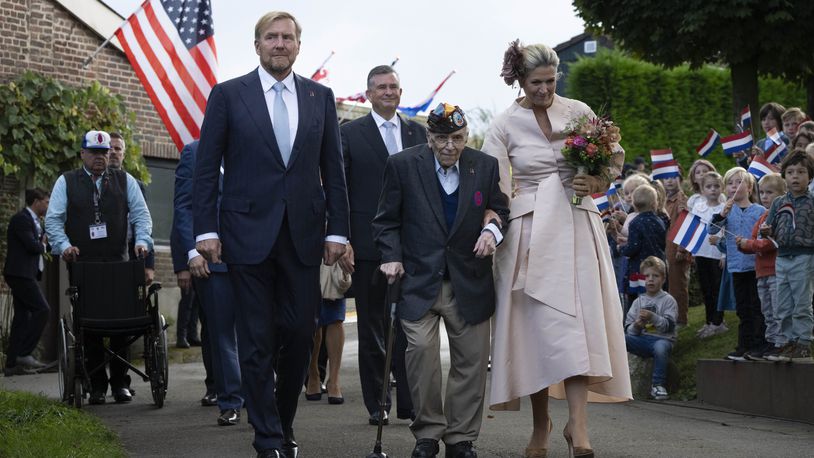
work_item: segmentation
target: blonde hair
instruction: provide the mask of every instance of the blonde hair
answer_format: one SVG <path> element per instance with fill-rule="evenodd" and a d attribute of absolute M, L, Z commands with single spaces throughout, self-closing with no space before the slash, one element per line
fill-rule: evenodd
<path fill-rule="evenodd" d="M 533 44 L 523 47 L 523 58 L 524 74 L 522 80 L 527 75 L 539 67 L 554 67 L 555 71 L 557 70 L 560 61 L 556 51 L 547 45 L 543 44 Z"/>
<path fill-rule="evenodd" d="M 781 121 L 784 122 L 790 120 L 796 120 L 801 121 L 806 118 L 805 114 L 800 108 L 796 107 L 790 107 L 792 108 L 787 108 L 785 112 L 781 115 Z"/>
<path fill-rule="evenodd" d="M 271 11 L 262 16 L 257 22 L 255 28 L 255 40 L 260 40 L 260 35 L 267 26 L 277 20 L 286 19 L 292 20 L 295 26 L 297 38 L 298 42 L 301 38 L 302 29 L 299 23 L 293 15 L 287 12 L 281 11 Z"/>
<path fill-rule="evenodd" d="M 639 213 L 655 210 L 658 199 L 657 191 L 651 186 L 638 186 L 633 193 L 633 203 L 635 210 Z"/>
<path fill-rule="evenodd" d="M 634 184 L 638 187 L 644 185 L 649 184 L 650 181 L 646 175 L 637 172 L 632 174 L 625 178 L 622 185 L 623 189 L 627 187 L 628 183 Z"/>
<path fill-rule="evenodd" d="M 661 259 L 655 256 L 650 256 L 643 260 L 640 265 L 639 272 L 643 273 L 646 269 L 650 268 L 655 269 L 664 277 L 666 276 L 666 266 L 665 262 Z"/>
<path fill-rule="evenodd" d="M 785 194 L 787 190 L 787 184 L 786 182 L 779 173 L 770 173 L 762 177 L 759 181 L 759 187 L 768 187 L 778 192 L 778 194 Z"/>
<path fill-rule="evenodd" d="M 703 166 L 707 167 L 711 172 L 717 172 L 717 170 L 713 164 L 709 161 L 705 159 L 697 159 L 692 165 L 689 170 L 688 175 L 693 191 L 697 193 L 701 192 L 700 186 L 702 186 L 702 183 L 696 183 L 694 177 L 695 172 L 698 167 Z"/>
<path fill-rule="evenodd" d="M 657 199 L 656 200 L 656 204 L 654 210 L 655 211 L 666 213 L 665 209 L 667 198 L 666 190 L 663 184 L 660 180 L 654 180 L 650 182 L 650 184 L 656 192 Z"/>
<path fill-rule="evenodd" d="M 720 174 L 715 171 L 709 171 L 703 175 L 699 184 L 702 188 L 706 182 L 711 181 L 716 181 L 719 186 L 723 189 L 724 185 L 723 179 Z"/>
<path fill-rule="evenodd" d="M 724 186 L 732 179 L 739 175 L 743 175 L 742 182 L 743 180 L 749 195 L 750 201 L 753 201 L 754 196 L 754 192 L 755 180 L 754 176 L 745 169 L 741 167 L 734 167 L 729 169 L 724 176 Z M 731 198 L 734 196 L 726 196 Z"/>

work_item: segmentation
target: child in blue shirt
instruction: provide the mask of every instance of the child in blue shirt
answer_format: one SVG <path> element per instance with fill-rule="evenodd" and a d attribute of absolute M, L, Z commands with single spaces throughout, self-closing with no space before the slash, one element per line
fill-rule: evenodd
<path fill-rule="evenodd" d="M 665 255 L 666 227 L 663 220 L 654 212 L 658 199 L 656 191 L 652 186 L 638 186 L 633 193 L 633 204 L 637 214 L 636 218 L 630 223 L 627 240 L 617 248 L 623 256 L 628 257 L 628 277 L 631 285 L 640 278 L 639 269 L 642 262 L 652 255 L 664 261 Z M 632 304 L 638 295 L 644 292 L 644 288 L 629 288 L 628 293 L 628 304 Z M 639 283 L 644 283 L 642 278 Z"/>

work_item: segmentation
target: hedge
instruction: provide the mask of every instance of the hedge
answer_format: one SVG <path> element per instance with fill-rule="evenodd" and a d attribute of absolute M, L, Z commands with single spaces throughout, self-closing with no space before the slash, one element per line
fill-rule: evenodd
<path fill-rule="evenodd" d="M 602 50 L 594 57 L 582 58 L 570 65 L 567 88 L 568 96 L 586 102 L 598 114 L 609 115 L 621 129 L 627 162 L 640 155 L 649 159 L 649 150 L 654 149 L 671 148 L 676 159 L 686 171 L 698 156 L 695 150 L 712 127 L 724 137 L 736 132 L 731 113 L 732 88 L 729 69 L 713 66 L 692 70 L 685 66 L 669 69 L 632 58 L 619 51 Z M 788 107 L 805 107 L 805 92 L 802 87 L 774 78 L 759 78 L 759 98 L 761 105 L 772 100 Z M 719 146 L 706 158 L 714 163 L 721 173 L 734 165 L 734 160 L 724 155 Z M 764 136 L 757 118 L 753 122 L 757 139 Z M 755 113 L 760 107 L 752 107 Z"/>

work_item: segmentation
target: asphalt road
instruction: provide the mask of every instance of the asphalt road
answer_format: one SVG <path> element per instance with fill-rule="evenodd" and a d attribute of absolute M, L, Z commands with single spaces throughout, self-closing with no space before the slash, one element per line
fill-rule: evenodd
<path fill-rule="evenodd" d="M 593 404 L 589 406 L 591 440 L 597 455 L 604 457 L 793 457 L 814 456 L 814 425 L 726 412 L 696 403 L 634 401 L 622 404 Z M 204 393 L 202 363 L 171 364 L 170 387 L 164 408 L 157 410 L 150 399 L 148 384 L 133 380 L 136 396 L 132 404 L 122 405 L 85 406 L 87 411 L 99 416 L 111 429 L 118 433 L 131 457 L 173 456 L 222 457 L 253 457 L 255 452 L 251 446 L 253 433 L 245 418 L 238 426 L 220 427 L 216 425 L 217 408 L 200 406 L 199 399 Z M 346 403 L 342 405 L 329 405 L 325 397 L 319 402 L 301 400 L 295 427 L 301 457 L 366 457 L 374 445 L 376 428 L 367 424 L 367 415 L 362 403 L 358 380 L 355 323 L 346 323 L 347 338 L 343 361 L 341 382 Z M 480 457 L 521 457 L 531 430 L 531 415 L 529 403 L 525 400 L 521 412 L 484 412 L 482 432 L 476 445 Z M 409 457 L 414 443 L 407 421 L 394 419 L 384 429 L 384 451 L 391 457 Z M 57 374 L 0 377 L 0 383 L 7 389 L 40 392 L 53 397 L 57 396 Z M 550 457 L 567 457 L 566 443 L 559 433 L 567 420 L 567 405 L 561 401 L 551 401 L 551 409 L 554 426 L 549 453 Z"/>

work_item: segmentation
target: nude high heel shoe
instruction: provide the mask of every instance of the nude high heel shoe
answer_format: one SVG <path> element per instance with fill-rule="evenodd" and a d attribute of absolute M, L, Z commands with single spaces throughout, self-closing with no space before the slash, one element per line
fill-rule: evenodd
<path fill-rule="evenodd" d="M 567 443 L 569 452 L 569 458 L 594 458 L 594 454 L 593 450 L 588 448 L 574 447 L 572 439 L 569 430 L 568 432 L 567 425 L 563 432 L 563 435 Z"/>
<path fill-rule="evenodd" d="M 532 448 L 526 447 L 524 457 L 527 458 L 547 458 L 547 448 Z M 553 428 L 553 423 L 549 417 L 548 427 L 549 439 L 550 441 L 550 434 Z"/>

